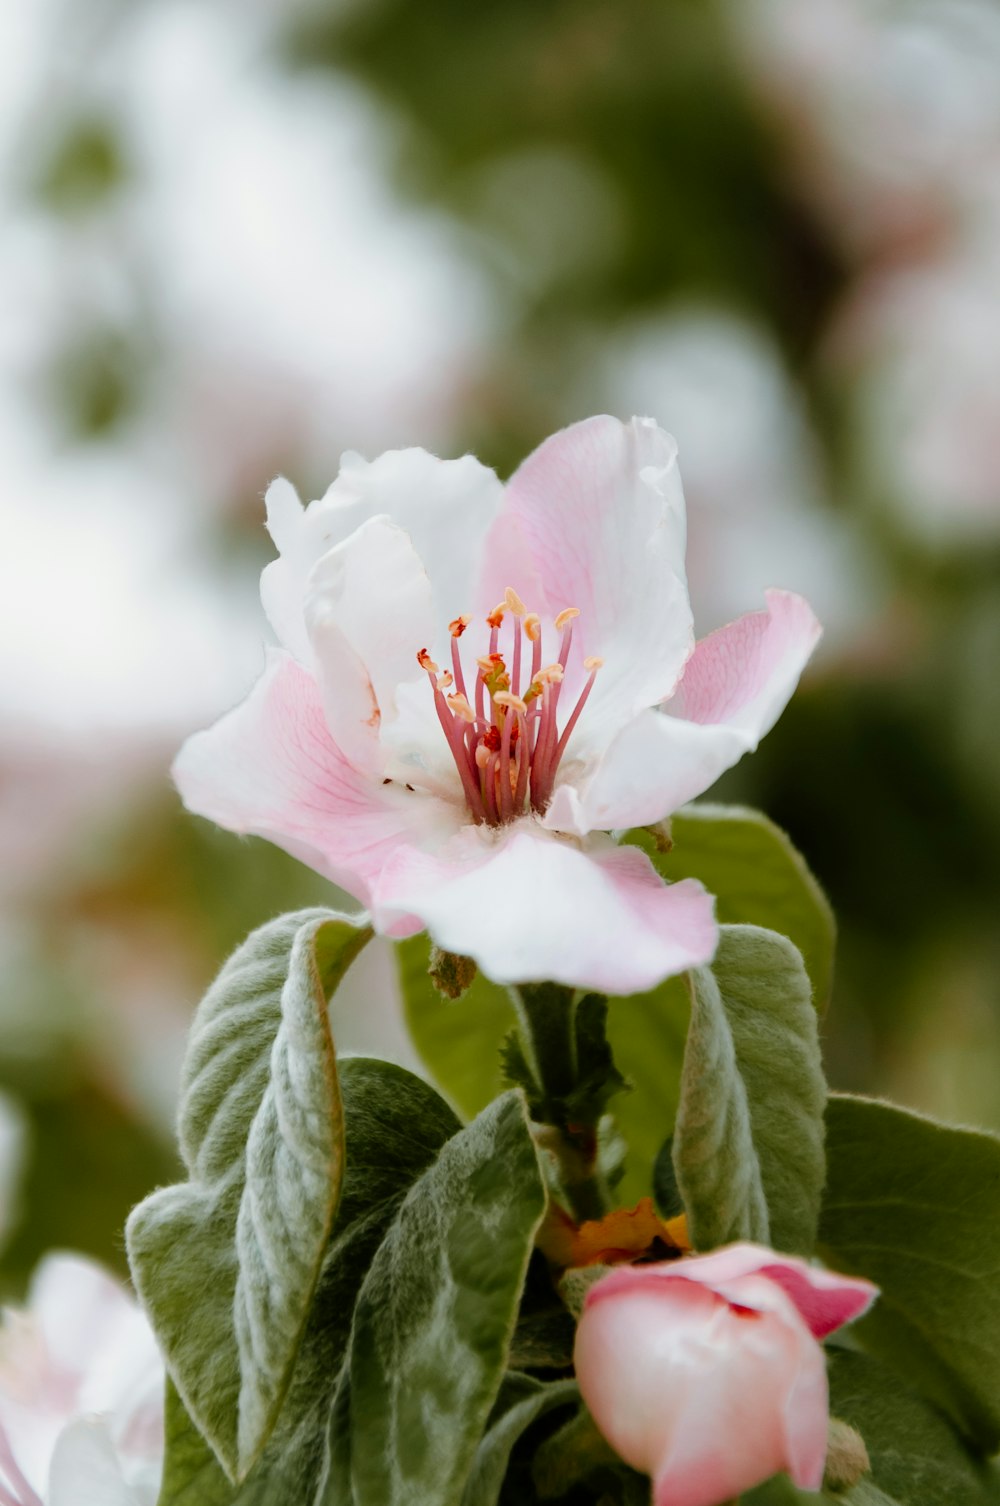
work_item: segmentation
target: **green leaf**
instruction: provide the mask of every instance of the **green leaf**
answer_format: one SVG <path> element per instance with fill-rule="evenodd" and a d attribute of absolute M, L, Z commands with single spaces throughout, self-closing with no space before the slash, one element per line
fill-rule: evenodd
<path fill-rule="evenodd" d="M 740 1506 L 900 1506 L 899 1502 L 892 1500 L 867 1480 L 861 1482 L 845 1494 L 835 1495 L 824 1492 L 814 1493 L 797 1489 L 786 1475 L 779 1475 L 738 1497 Z"/>
<path fill-rule="evenodd" d="M 975 1458 L 947 1420 L 923 1398 L 908 1389 L 894 1371 L 865 1354 L 834 1349 L 829 1354 L 831 1409 L 862 1433 L 871 1459 L 871 1476 L 839 1499 L 861 1506 L 865 1499 L 879 1501 L 872 1488 L 903 1506 L 993 1506 L 1000 1500 L 1000 1479 L 981 1459 Z"/>
<path fill-rule="evenodd" d="M 832 909 L 814 876 L 785 833 L 760 812 L 744 807 L 705 803 L 686 806 L 670 819 L 672 846 L 668 852 L 658 852 L 655 837 L 643 828 L 630 832 L 624 840 L 645 850 L 661 874 L 671 882 L 688 877 L 700 879 L 717 900 L 717 916 L 721 923 L 755 924 L 787 936 L 801 952 L 819 1009 L 826 1007 L 832 984 L 836 928 Z"/>
<path fill-rule="evenodd" d="M 501 1043 L 517 1022 L 507 991 L 478 974 L 460 999 L 452 1001 L 441 996 L 428 972 L 431 948 L 428 937 L 422 934 L 396 944 L 395 951 L 406 1021 L 418 1054 L 439 1087 L 462 1115 L 470 1119 L 494 1099 L 504 1086 L 501 1061 Z"/>
<path fill-rule="evenodd" d="M 866 1347 L 897 1366 L 908 1380 L 936 1402 L 987 1452 L 1000 1444 L 1000 1256 L 1000 1139 L 988 1134 L 949 1127 L 885 1103 L 834 1094 L 827 1108 L 828 1180 L 819 1238 L 831 1266 L 865 1275 L 881 1287 L 881 1298 L 856 1331 Z"/>
<path fill-rule="evenodd" d="M 461 1127 L 452 1112 L 430 1087 L 405 1069 L 384 1061 L 348 1057 L 339 1067 L 345 1126 L 345 1170 L 341 1199 L 331 1239 L 282 1410 L 262 1457 L 241 1486 L 231 1485 L 171 1386 L 168 1390 L 166 1459 L 160 1506 L 298 1506 L 313 1499 L 322 1467 L 329 1412 L 349 1334 L 354 1303 L 366 1271 L 411 1184 L 432 1164 L 442 1145 Z"/>
<path fill-rule="evenodd" d="M 824 1176 L 823 1123 L 825 1088 L 809 982 L 797 950 L 786 938 L 754 926 L 723 926 L 714 964 L 692 972 L 692 1015 L 672 1154 L 695 1248 L 705 1250 L 738 1239 L 754 1240 L 791 1253 L 811 1253 L 814 1243 Z"/>
<path fill-rule="evenodd" d="M 684 1203 L 677 1180 L 677 1175 L 673 1159 L 673 1136 L 669 1136 L 664 1142 L 657 1156 L 653 1172 L 653 1191 L 657 1209 L 663 1218 L 668 1219 L 678 1216 L 684 1211 Z"/>
<path fill-rule="evenodd" d="M 1000 1499 L 1000 1478 L 995 1467 L 973 1454 L 948 1421 L 934 1406 L 911 1390 L 894 1371 L 866 1354 L 833 1347 L 828 1352 L 831 1409 L 862 1434 L 871 1460 L 871 1472 L 845 1493 L 824 1492 L 816 1494 L 799 1490 L 783 1475 L 741 1496 L 742 1506 L 809 1506 L 809 1502 L 845 1506 L 996 1506 Z"/>
<path fill-rule="evenodd" d="M 441 997 L 427 974 L 430 944 L 423 934 L 395 946 L 406 1019 L 418 1053 L 434 1081 L 461 1113 L 471 1118 L 490 1102 L 509 1080 L 530 1085 L 531 1075 L 516 1034 L 516 1014 L 506 990 L 479 975 L 458 1002 Z M 673 978 L 643 994 L 609 1001 L 607 1036 L 617 1068 L 632 1090 L 613 1099 L 613 1117 L 629 1149 L 620 1191 L 622 1203 L 634 1202 L 651 1191 L 653 1164 L 664 1139 L 674 1124 L 690 1006 L 683 979 Z"/>
<path fill-rule="evenodd" d="M 514 1447 L 529 1427 L 552 1410 L 579 1402 L 579 1388 L 573 1379 L 546 1384 L 535 1382 L 493 1423 L 480 1442 L 462 1499 L 462 1506 L 497 1506 Z"/>
<path fill-rule="evenodd" d="M 544 1211 L 546 1194 L 521 1094 L 510 1091 L 446 1144 L 438 1159 L 409 1192 L 366 1277 L 356 1306 L 348 1353 L 331 1420 L 328 1469 L 317 1506 L 459 1506 L 478 1443 L 499 1390 L 534 1237 Z"/>
<path fill-rule="evenodd" d="M 613 1100 L 613 1118 L 629 1149 L 619 1195 L 625 1206 L 652 1192 L 654 1164 L 663 1142 L 674 1126 L 679 1100 L 681 1072 L 691 1013 L 689 993 L 683 978 L 676 977 L 643 994 L 609 1001 L 608 1035 L 616 1065 L 632 1090 Z"/>
<path fill-rule="evenodd" d="M 233 1479 L 244 1478 L 265 1445 L 284 1395 L 319 1274 L 338 1200 L 343 1169 L 341 1104 L 326 999 L 372 932 L 325 910 L 284 916 L 254 932 L 225 965 L 200 1006 L 192 1028 L 182 1081 L 178 1139 L 190 1180 L 155 1192 L 133 1211 L 127 1227 L 128 1252 L 134 1278 L 185 1406 Z"/>

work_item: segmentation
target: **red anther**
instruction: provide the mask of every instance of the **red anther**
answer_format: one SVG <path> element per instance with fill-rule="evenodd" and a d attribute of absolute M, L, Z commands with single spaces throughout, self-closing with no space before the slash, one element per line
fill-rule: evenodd
<path fill-rule="evenodd" d="M 492 612 L 488 614 L 486 620 L 491 629 L 498 629 L 502 624 L 506 609 L 506 604 L 499 604 Z"/>
<path fill-rule="evenodd" d="M 449 633 L 454 638 L 460 638 L 472 620 L 470 616 L 464 615 L 456 618 L 449 623 Z"/>
<path fill-rule="evenodd" d="M 487 729 L 483 735 L 482 742 L 491 752 L 500 752 L 502 738 L 500 730 L 496 726 L 491 724 Z"/>
<path fill-rule="evenodd" d="M 421 667 L 429 672 L 436 673 L 440 667 L 431 659 L 430 653 L 427 648 L 422 648 L 417 654 L 417 660 Z"/>

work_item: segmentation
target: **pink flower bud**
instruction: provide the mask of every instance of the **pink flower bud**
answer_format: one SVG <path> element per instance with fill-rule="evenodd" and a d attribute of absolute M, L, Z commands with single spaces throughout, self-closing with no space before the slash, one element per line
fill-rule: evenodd
<path fill-rule="evenodd" d="M 828 1396 L 824 1355 L 816 1340 L 865 1311 L 877 1290 L 865 1281 L 838 1276 L 759 1246 L 741 1243 L 709 1255 L 616 1270 L 591 1287 L 577 1333 L 575 1360 L 580 1389 L 598 1427 L 624 1460 L 653 1478 L 655 1506 L 716 1506 L 784 1470 L 798 1486 L 814 1491 L 821 1486 L 827 1438 Z"/>

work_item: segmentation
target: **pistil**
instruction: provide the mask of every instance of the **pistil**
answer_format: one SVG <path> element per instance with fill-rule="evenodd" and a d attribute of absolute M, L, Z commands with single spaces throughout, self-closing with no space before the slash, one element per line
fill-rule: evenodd
<path fill-rule="evenodd" d="M 469 693 L 459 643 L 472 620 L 465 615 L 450 622 L 452 670 L 442 672 L 424 649 L 417 656 L 432 685 L 437 714 L 453 757 L 473 820 L 480 825 L 503 826 L 530 810 L 541 815 L 551 801 L 558 768 L 603 662 L 596 657 L 583 660 L 589 676 L 561 730 L 558 718 L 559 700 L 571 649 L 577 608 L 566 608 L 553 620 L 560 637 L 558 661 L 542 668 L 542 621 L 537 613 L 529 612 L 517 592 L 508 586 L 503 599 L 488 616 L 489 652 L 475 660 L 477 672 L 473 694 Z M 508 617 L 513 630 L 509 664 L 500 647 L 500 634 Z M 530 677 L 522 693 L 523 634 L 531 645 Z"/>

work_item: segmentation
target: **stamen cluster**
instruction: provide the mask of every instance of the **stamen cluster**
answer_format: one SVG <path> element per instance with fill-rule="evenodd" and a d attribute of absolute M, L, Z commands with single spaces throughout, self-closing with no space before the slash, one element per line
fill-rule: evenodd
<path fill-rule="evenodd" d="M 543 668 L 541 622 L 538 614 L 528 611 L 515 590 L 508 586 L 504 598 L 485 619 L 490 631 L 488 653 L 476 659 L 477 671 L 471 697 L 458 644 L 473 619 L 464 615 L 450 623 L 452 669 L 441 669 L 423 648 L 416 657 L 431 682 L 437 713 L 460 777 L 470 811 L 476 823 L 498 827 L 531 810 L 541 815 L 551 800 L 559 763 L 603 661 L 597 657 L 583 660 L 589 676 L 561 730 L 558 723 L 559 699 L 579 610 L 569 606 L 554 619 L 560 635 L 559 659 Z M 501 651 L 501 634 L 508 619 L 514 632 L 507 654 Z M 524 661 L 530 651 L 530 668 Z"/>

